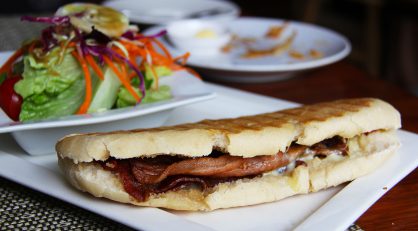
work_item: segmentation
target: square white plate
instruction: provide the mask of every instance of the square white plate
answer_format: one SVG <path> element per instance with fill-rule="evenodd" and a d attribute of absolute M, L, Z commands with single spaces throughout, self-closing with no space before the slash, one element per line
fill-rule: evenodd
<path fill-rule="evenodd" d="M 64 179 L 56 163 L 56 155 L 26 156 L 9 135 L 4 134 L 0 135 L 0 175 L 22 184 L 104 216 L 137 229 L 150 230 L 289 230 L 312 230 L 312 228 L 323 230 L 344 230 L 364 212 L 389 189 L 409 173 L 415 169 L 418 164 L 418 156 L 415 152 L 418 148 L 418 135 L 400 130 L 399 134 L 402 144 L 399 153 L 372 174 L 358 179 L 344 186 L 337 187 L 315 193 L 291 197 L 277 202 L 245 207 L 219 210 L 212 212 L 179 212 L 154 208 L 142 208 L 117 203 L 104 199 L 95 198 L 72 188 Z M 186 122 L 191 122 L 208 118 L 212 119 L 268 112 L 298 105 L 294 103 L 243 92 L 210 84 L 210 89 L 218 93 L 218 97 L 213 100 L 178 108 L 173 111 L 166 123 L 168 125 Z"/>

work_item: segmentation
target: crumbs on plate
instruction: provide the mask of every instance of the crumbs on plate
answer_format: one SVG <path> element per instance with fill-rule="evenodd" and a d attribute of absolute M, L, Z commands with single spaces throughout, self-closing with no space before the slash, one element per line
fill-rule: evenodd
<path fill-rule="evenodd" d="M 296 30 L 294 30 L 290 33 L 285 34 L 285 30 L 289 28 L 289 22 L 285 22 L 281 25 L 276 25 L 272 26 L 266 31 L 262 37 L 241 37 L 236 34 L 233 35 L 230 42 L 220 49 L 224 53 L 229 53 L 236 49 L 240 48 L 244 48 L 244 52 L 239 57 L 246 59 L 251 59 L 264 57 L 271 56 L 278 56 L 283 54 L 287 52 L 288 56 L 293 59 L 298 60 L 302 60 L 308 58 L 314 59 L 318 59 L 323 57 L 323 53 L 315 49 L 310 49 L 308 53 L 306 54 L 291 48 L 297 34 Z M 253 45 L 258 42 L 271 42 L 275 40 L 280 41 L 267 48 L 260 48 Z M 285 36 L 289 36 L 286 38 Z"/>

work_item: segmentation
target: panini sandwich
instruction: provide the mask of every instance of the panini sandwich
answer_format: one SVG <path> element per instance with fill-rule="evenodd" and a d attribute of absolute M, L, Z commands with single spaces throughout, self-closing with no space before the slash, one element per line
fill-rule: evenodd
<path fill-rule="evenodd" d="M 178 210 L 210 210 L 256 204 L 274 201 L 297 194 L 305 194 L 338 185 L 369 173 L 378 167 L 394 153 L 400 145 L 395 132 L 401 125 L 399 112 L 386 102 L 371 98 L 341 100 L 310 105 L 276 112 L 230 119 L 210 120 L 167 127 L 105 133 L 75 134 L 63 138 L 56 145 L 59 164 L 71 184 L 80 190 L 88 192 L 97 197 L 104 197 L 115 201 L 143 206 L 159 207 Z"/>

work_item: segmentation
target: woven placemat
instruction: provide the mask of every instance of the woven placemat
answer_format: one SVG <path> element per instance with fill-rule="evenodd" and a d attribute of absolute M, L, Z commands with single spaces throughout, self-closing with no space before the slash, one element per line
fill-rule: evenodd
<path fill-rule="evenodd" d="M 0 230 L 132 230 L 132 229 L 108 219 L 82 209 L 57 199 L 20 185 L 4 178 L 0 177 Z"/>

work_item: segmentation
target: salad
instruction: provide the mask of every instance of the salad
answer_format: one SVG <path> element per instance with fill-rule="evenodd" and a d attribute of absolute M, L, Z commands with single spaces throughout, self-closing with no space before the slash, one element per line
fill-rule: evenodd
<path fill-rule="evenodd" d="M 98 112 L 115 108 L 120 108 L 158 101 L 171 98 L 170 87 L 159 84 L 159 77 L 170 75 L 174 71 L 183 69 L 193 71 L 183 66 L 190 53 L 177 57 L 172 57 L 167 50 L 156 38 L 164 35 L 165 31 L 150 36 L 146 36 L 140 33 L 137 27 L 129 25 L 129 21 L 126 16 L 119 12 L 107 7 L 91 4 L 74 3 L 63 6 L 51 17 L 21 17 L 25 21 L 49 24 L 42 32 L 40 38 L 25 42 L 22 47 L 15 52 L 0 69 L 0 107 L 13 121 L 32 121 L 57 118 L 74 114 L 81 114 Z"/>

